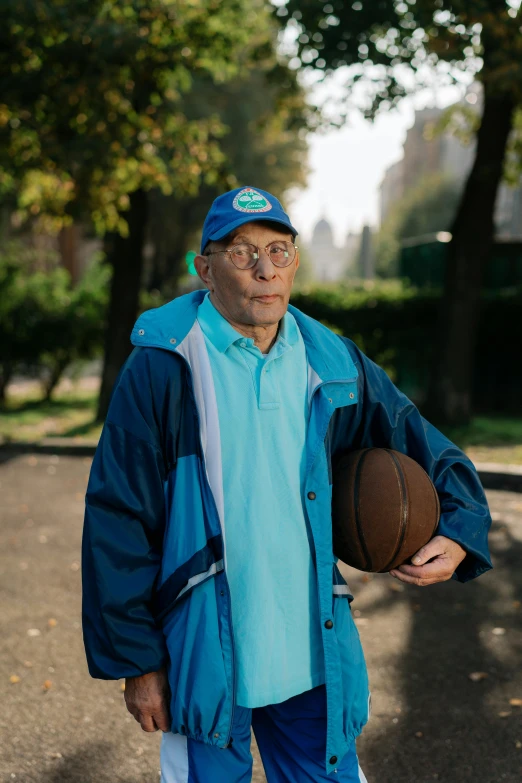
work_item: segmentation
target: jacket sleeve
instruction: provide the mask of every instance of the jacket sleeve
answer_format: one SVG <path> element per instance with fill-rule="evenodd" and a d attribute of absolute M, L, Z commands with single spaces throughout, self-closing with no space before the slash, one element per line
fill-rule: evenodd
<path fill-rule="evenodd" d="M 489 508 L 478 474 L 471 460 L 452 442 L 422 416 L 417 408 L 390 380 L 385 371 L 367 357 L 348 338 L 341 338 L 348 346 L 359 371 L 358 388 L 359 396 L 352 442 L 358 448 L 373 446 L 392 448 L 409 456 L 420 464 L 430 477 L 438 493 L 441 507 L 441 517 L 436 533 L 458 542 L 468 553 L 453 575 L 454 579 L 465 582 L 492 568 L 488 545 L 488 533 L 491 523 Z"/>
<path fill-rule="evenodd" d="M 155 623 L 149 608 L 152 594 L 160 568 L 164 523 L 164 484 L 166 469 L 162 445 L 160 404 L 155 400 L 150 368 L 150 349 L 138 348 L 133 351 L 121 370 L 113 391 L 107 416 L 91 468 L 87 489 L 82 544 L 82 607 L 83 635 L 89 671 L 92 677 L 104 679 L 131 677 L 158 670 L 166 661 L 166 649 L 161 629 Z"/>

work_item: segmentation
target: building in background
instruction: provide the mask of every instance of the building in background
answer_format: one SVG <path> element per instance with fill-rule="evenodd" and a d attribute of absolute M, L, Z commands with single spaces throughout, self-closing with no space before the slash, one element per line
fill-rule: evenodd
<path fill-rule="evenodd" d="M 346 237 L 344 246 L 340 247 L 335 244 L 331 224 L 323 217 L 315 225 L 310 243 L 307 246 L 307 251 L 310 258 L 314 278 L 316 282 L 335 282 L 355 275 L 355 264 L 360 243 L 360 234 L 349 232 Z"/>
<path fill-rule="evenodd" d="M 472 166 L 475 153 L 475 142 L 466 145 L 449 133 L 434 133 L 434 127 L 441 119 L 446 109 L 428 108 L 415 112 L 414 123 L 407 132 L 403 148 L 403 157 L 388 168 L 380 185 L 380 219 L 381 225 L 386 219 L 393 205 L 403 197 L 409 189 L 417 184 L 425 175 L 437 173 L 450 176 L 459 184 L 464 182 Z M 502 182 L 497 199 L 495 219 L 498 237 L 522 237 L 522 191 L 520 187 L 514 188 Z M 473 85 L 464 100 L 471 105 L 475 105 L 480 112 L 481 97 L 478 85 Z"/>
<path fill-rule="evenodd" d="M 309 247 L 309 251 L 315 279 L 320 282 L 329 282 L 337 279 L 341 276 L 343 263 L 342 250 L 335 245 L 331 226 L 325 218 L 321 218 L 315 225 Z"/>
<path fill-rule="evenodd" d="M 358 252 L 360 247 L 361 239 L 361 232 L 354 232 L 350 230 L 347 234 L 345 240 L 344 250 L 346 261 L 346 273 L 348 277 L 357 276 L 357 270 L 356 268 Z"/>
<path fill-rule="evenodd" d="M 370 226 L 366 225 L 363 228 L 360 239 L 360 243 L 357 262 L 358 275 L 366 280 L 372 280 L 375 276 L 375 259 L 372 244 L 372 235 Z"/>
<path fill-rule="evenodd" d="M 397 162 L 391 165 L 386 171 L 380 186 L 379 211 L 380 215 L 380 224 L 382 225 L 396 200 L 401 197 L 404 193 L 403 171 L 405 167 L 403 163 L 403 158 Z"/>

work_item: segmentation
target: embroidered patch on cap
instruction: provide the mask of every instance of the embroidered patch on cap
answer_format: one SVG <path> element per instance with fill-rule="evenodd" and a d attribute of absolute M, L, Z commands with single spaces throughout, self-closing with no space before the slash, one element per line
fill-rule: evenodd
<path fill-rule="evenodd" d="M 255 190 L 251 188 L 245 188 L 236 195 L 233 202 L 233 208 L 239 211 L 247 213 L 253 213 L 266 212 L 272 209 L 272 205 L 270 203 L 265 197 Z"/>

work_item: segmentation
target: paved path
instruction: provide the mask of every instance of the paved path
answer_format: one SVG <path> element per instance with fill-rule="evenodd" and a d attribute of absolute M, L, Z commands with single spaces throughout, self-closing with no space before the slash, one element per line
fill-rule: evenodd
<path fill-rule="evenodd" d="M 345 570 L 356 598 L 353 604 L 369 665 L 373 697 L 373 716 L 358 744 L 360 760 L 370 783 L 519 783 L 522 779 L 522 707 L 510 703 L 510 699 L 522 699 L 522 568 L 522 495 L 491 491 L 489 497 L 495 520 L 491 543 L 496 569 L 466 587 L 453 582 L 423 589 L 404 587 L 387 576 L 371 577 Z M 145 734 L 125 710 L 120 683 L 90 679 L 84 659 L 80 623 L 80 579 L 79 560 L 85 489 L 91 458 L 6 455 L 0 467 L 0 590 L 2 597 L 2 633 L 0 637 L 0 781 L 35 783 L 148 783 L 159 780 L 159 734 Z M 265 781 L 254 743 L 254 783 Z M 483 672 L 479 681 L 468 679 L 472 672 Z"/>

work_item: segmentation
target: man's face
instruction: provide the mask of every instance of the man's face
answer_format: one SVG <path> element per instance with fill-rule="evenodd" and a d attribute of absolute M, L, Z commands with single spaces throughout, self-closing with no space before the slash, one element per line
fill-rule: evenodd
<path fill-rule="evenodd" d="M 298 253 L 289 266 L 281 268 L 275 266 L 264 249 L 270 243 L 276 240 L 286 240 L 293 243 L 293 234 L 286 233 L 282 227 L 272 226 L 260 221 L 246 223 L 235 230 L 223 244 L 224 250 L 245 241 L 259 248 L 259 258 L 254 267 L 245 270 L 239 269 L 222 253 L 215 253 L 209 257 L 201 256 L 196 257 L 195 264 L 199 274 L 210 290 L 212 298 L 219 305 L 219 309 L 232 321 L 243 324 L 264 326 L 276 324 L 284 315 L 287 309 L 294 277 L 299 264 Z"/>

